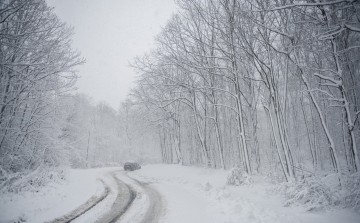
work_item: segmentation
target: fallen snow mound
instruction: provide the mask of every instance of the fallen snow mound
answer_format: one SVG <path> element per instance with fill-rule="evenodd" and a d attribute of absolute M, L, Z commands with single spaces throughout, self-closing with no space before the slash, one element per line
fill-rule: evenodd
<path fill-rule="evenodd" d="M 243 185 L 251 185 L 252 183 L 251 177 L 244 171 L 243 172 L 240 168 L 234 167 L 229 172 L 227 179 L 227 184 L 230 185 L 238 186 Z"/>

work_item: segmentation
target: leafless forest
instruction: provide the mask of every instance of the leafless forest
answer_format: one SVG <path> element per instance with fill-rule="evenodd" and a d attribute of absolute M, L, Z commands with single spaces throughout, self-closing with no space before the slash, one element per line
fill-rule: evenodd
<path fill-rule="evenodd" d="M 161 144 L 163 161 L 168 163 L 179 162 L 186 165 L 201 164 L 216 168 L 229 168 L 236 164 L 240 166 L 250 174 L 268 170 L 278 172 L 288 181 L 297 178 L 305 171 L 314 172 L 324 170 L 335 172 L 358 173 L 359 113 L 360 78 L 358 65 L 359 55 L 359 5 L 357 1 L 179 1 L 180 12 L 174 15 L 157 39 L 158 47 L 150 53 L 136 59 L 132 65 L 140 72 L 137 88 L 133 90 L 131 97 L 135 109 L 140 109 L 157 128 Z"/>
<path fill-rule="evenodd" d="M 157 47 L 147 54 L 138 57 L 130 64 L 139 74 L 137 85 L 130 93 L 128 98 L 116 111 L 104 102 L 94 104 L 87 95 L 71 94 L 76 78 L 75 67 L 85 62 L 78 53 L 70 48 L 71 37 L 73 30 L 60 21 L 42 0 L 5 0 L 0 3 L 0 101 L 0 190 L 5 191 L 20 190 L 30 184 L 43 184 L 54 178 L 63 176 L 61 170 L 68 165 L 77 168 L 98 166 L 113 162 L 123 162 L 130 159 L 145 163 L 159 162 L 229 169 L 235 166 L 250 174 L 263 174 L 278 182 L 291 182 L 298 188 L 309 184 L 309 194 L 320 202 L 336 205 L 340 202 L 347 206 L 359 208 L 360 192 L 359 185 L 360 99 L 360 3 L 356 0 L 177 0 L 178 10 L 156 38 Z M 347 192 L 341 194 L 342 199 L 335 201 L 323 196 L 326 192 L 325 178 L 332 180 L 331 186 Z"/>

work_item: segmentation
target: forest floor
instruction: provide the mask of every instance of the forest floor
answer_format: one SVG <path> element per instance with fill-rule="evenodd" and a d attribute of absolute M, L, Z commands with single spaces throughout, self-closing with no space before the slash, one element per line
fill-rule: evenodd
<path fill-rule="evenodd" d="M 146 214 L 147 210 L 151 205 L 145 191 L 138 186 L 137 181 L 157 191 L 162 197 L 162 212 L 159 217 L 161 222 L 167 223 L 206 223 L 232 223 L 239 222 L 256 223 L 260 222 L 265 223 L 295 223 L 299 222 L 310 223 L 333 223 L 338 222 L 345 223 L 360 222 L 360 214 L 344 209 L 337 209 L 325 211 L 309 212 L 302 206 L 284 207 L 284 198 L 280 195 L 269 192 L 275 185 L 268 182 L 264 176 L 252 176 L 252 185 L 242 186 L 236 186 L 226 185 L 228 171 L 208 169 L 197 167 L 186 167 L 178 165 L 168 165 L 160 164 L 143 166 L 141 170 L 130 172 L 125 172 L 120 168 L 103 168 L 83 170 L 70 170 L 66 182 L 54 183 L 35 191 L 29 191 L 16 194 L 2 194 L 0 198 L 0 223 L 17 222 L 48 222 L 65 215 L 76 209 L 93 197 L 99 197 L 105 193 L 107 185 L 112 191 L 104 199 L 83 215 L 71 222 L 95 222 L 111 209 L 116 199 L 118 186 L 115 179 L 109 176 L 115 171 L 119 171 L 115 174 L 117 178 L 137 191 L 136 198 L 126 213 L 118 222 L 135 222 L 136 215 L 140 213 Z"/>

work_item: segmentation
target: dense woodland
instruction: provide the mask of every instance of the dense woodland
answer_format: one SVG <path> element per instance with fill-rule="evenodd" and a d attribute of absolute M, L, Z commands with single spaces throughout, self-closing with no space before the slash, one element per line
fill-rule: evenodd
<path fill-rule="evenodd" d="M 220 1 L 208 0 L 178 0 L 179 12 L 173 16 L 157 39 L 157 48 L 144 56 L 137 58 L 132 65 L 140 74 L 137 88 L 132 91 L 131 100 L 136 104 L 141 104 L 145 114 L 150 115 L 153 123 L 158 129 L 163 161 L 167 163 L 179 162 L 185 165 L 203 165 L 215 168 L 230 168 L 235 165 L 240 165 L 248 174 L 271 171 L 281 174 L 286 181 L 292 181 L 305 172 L 312 173 L 323 170 L 348 173 L 358 172 L 360 167 L 358 150 L 360 129 L 359 120 L 360 71 L 359 67 L 360 49 L 360 13 L 360 5 L 358 1 L 270 1 L 224 0 Z"/>
<path fill-rule="evenodd" d="M 287 199 L 286 204 L 301 203 L 311 211 L 333 206 L 349 207 L 360 211 L 360 164 L 359 159 L 360 127 L 360 85 L 360 2 L 355 0 L 306 0 L 302 1 L 280 0 L 177 0 L 179 12 L 173 16 L 157 39 L 157 47 L 151 52 L 135 59 L 132 65 L 139 73 L 138 86 L 131 93 L 130 99 L 157 128 L 163 162 L 187 165 L 200 165 L 205 167 L 231 169 L 229 177 L 231 183 L 235 173 L 246 180 L 252 175 L 260 173 L 272 182 L 281 183 L 276 192 L 284 194 Z"/>
<path fill-rule="evenodd" d="M 86 95 L 72 93 L 77 78 L 75 68 L 85 62 L 78 53 L 70 48 L 73 30 L 59 20 L 43 0 L 5 0 L 0 3 L 0 178 L 0 189 L 4 191 L 16 191 L 29 184 L 42 185 L 55 176 L 62 178 L 62 167 L 84 168 L 134 160 L 141 163 L 159 162 L 227 169 L 236 167 L 250 175 L 264 173 L 276 182 L 297 182 L 331 175 L 341 188 L 347 187 L 351 198 L 348 205 L 359 207 L 360 192 L 358 188 L 360 165 L 359 156 L 360 128 L 360 3 L 356 0 L 177 0 L 178 12 L 173 15 L 156 39 L 156 49 L 136 59 L 130 64 L 138 73 L 137 85 L 131 92 L 127 100 L 116 111 L 104 102 L 96 104 Z"/>

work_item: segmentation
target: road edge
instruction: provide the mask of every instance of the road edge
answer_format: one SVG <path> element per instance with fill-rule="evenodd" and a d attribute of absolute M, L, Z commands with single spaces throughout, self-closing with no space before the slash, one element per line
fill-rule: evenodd
<path fill-rule="evenodd" d="M 61 217 L 55 219 L 51 221 L 47 221 L 44 223 L 69 223 L 80 216 L 88 211 L 104 199 L 108 196 L 110 189 L 108 185 L 104 183 L 104 181 L 100 179 L 99 179 L 103 184 L 105 188 L 104 192 L 98 197 L 96 196 L 92 196 L 88 201 L 81 205 L 77 208 L 71 212 Z"/>

